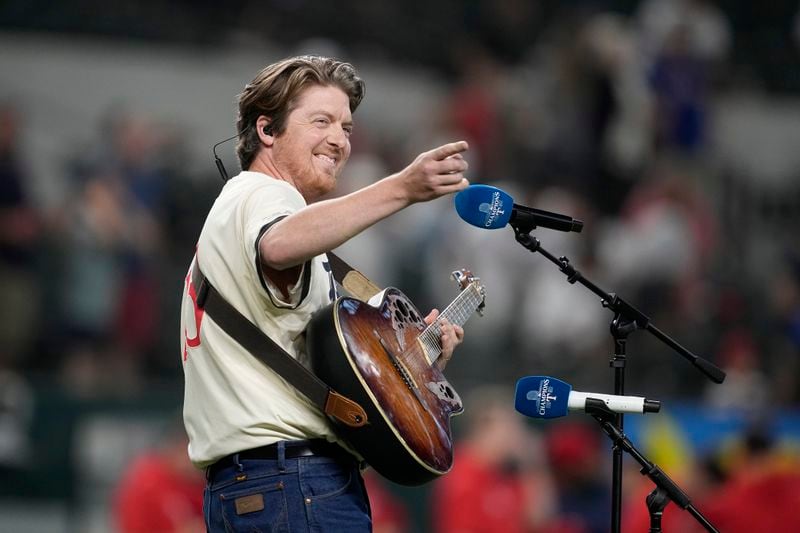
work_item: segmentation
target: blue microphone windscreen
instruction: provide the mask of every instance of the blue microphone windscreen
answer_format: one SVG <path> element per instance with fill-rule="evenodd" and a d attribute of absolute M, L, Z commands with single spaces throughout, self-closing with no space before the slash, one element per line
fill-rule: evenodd
<path fill-rule="evenodd" d="M 564 416 L 568 413 L 568 401 L 572 386 L 558 379 L 546 376 L 528 376 L 518 380 L 515 393 L 515 409 L 524 415 L 535 418 L 554 418 Z"/>
<path fill-rule="evenodd" d="M 457 212 L 462 219 L 472 225 L 486 229 L 496 229 L 506 226 L 512 214 L 513 200 L 511 196 L 498 188 L 486 185 L 478 184 L 469 186 L 455 195 L 455 207 Z"/>

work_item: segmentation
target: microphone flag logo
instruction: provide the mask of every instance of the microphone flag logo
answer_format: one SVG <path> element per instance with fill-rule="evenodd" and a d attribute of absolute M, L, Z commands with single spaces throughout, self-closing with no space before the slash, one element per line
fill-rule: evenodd
<path fill-rule="evenodd" d="M 568 410 L 568 403 L 572 388 L 570 385 L 556 378 L 548 376 L 527 376 L 518 380 L 515 395 L 515 409 L 521 413 L 534 418 L 554 418 L 567 415 Z"/>
<path fill-rule="evenodd" d="M 536 403 L 536 411 L 540 416 L 544 417 L 551 408 L 551 402 L 555 401 L 558 399 L 557 395 L 553 395 L 554 387 L 552 386 L 549 378 L 541 380 L 538 390 L 532 390 L 527 393 L 526 397 L 527 399 Z"/>
<path fill-rule="evenodd" d="M 501 198 L 500 191 L 494 191 L 492 194 L 491 203 L 484 202 L 479 205 L 478 210 L 486 215 L 486 218 L 483 225 L 488 228 L 496 225 L 495 222 L 497 218 L 505 214 L 505 210 L 503 208 L 503 199 Z"/>

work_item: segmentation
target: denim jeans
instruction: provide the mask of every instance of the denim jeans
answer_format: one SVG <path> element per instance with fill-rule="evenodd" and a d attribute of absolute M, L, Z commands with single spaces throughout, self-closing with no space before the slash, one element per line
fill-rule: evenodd
<path fill-rule="evenodd" d="M 277 460 L 249 459 L 240 460 L 235 455 L 232 466 L 209 473 L 204 496 L 204 510 L 206 525 L 209 533 L 232 532 L 325 532 L 372 532 L 372 522 L 368 499 L 358 464 L 354 458 L 351 463 L 327 457 L 315 456 L 288 459 L 283 456 L 286 442 L 279 442 Z"/>

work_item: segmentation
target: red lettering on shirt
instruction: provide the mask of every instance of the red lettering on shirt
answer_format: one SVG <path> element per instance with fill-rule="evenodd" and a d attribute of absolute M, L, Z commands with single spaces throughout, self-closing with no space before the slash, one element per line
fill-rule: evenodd
<path fill-rule="evenodd" d="M 183 360 L 186 361 L 188 356 L 188 347 L 196 347 L 200 345 L 200 330 L 201 324 L 204 314 L 204 310 L 197 305 L 197 296 L 196 291 L 191 278 L 192 270 L 191 267 L 185 279 L 186 291 L 193 303 L 194 310 L 195 332 L 195 336 L 190 338 L 186 329 L 184 329 L 184 339 L 185 341 L 183 353 Z"/>

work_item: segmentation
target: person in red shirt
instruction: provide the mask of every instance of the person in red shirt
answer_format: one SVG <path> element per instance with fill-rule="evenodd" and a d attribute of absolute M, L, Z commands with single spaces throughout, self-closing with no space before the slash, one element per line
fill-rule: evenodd
<path fill-rule="evenodd" d="M 405 504 L 399 497 L 395 496 L 387 486 L 387 482 L 372 469 L 368 469 L 363 472 L 364 480 L 368 495 L 372 517 L 372 523 L 373 533 L 405 533 L 410 531 L 408 511 Z"/>
<path fill-rule="evenodd" d="M 757 427 L 748 430 L 738 447 L 720 450 L 693 468 L 688 479 L 679 480 L 681 485 L 696 507 L 715 528 L 726 533 L 800 532 L 800 465 L 793 453 L 785 454 L 775 448 L 771 437 L 764 428 Z M 652 482 L 640 476 L 641 481 L 630 501 L 623 520 L 623 531 L 648 531 L 650 520 L 644 497 L 655 487 Z M 664 533 L 701 533 L 707 530 L 687 512 L 670 502 L 664 510 L 661 526 Z"/>
<path fill-rule="evenodd" d="M 172 431 L 160 445 L 135 457 L 121 477 L 115 490 L 112 515 L 118 533 L 193 533 L 205 531 L 203 516 L 203 491 L 206 483 L 203 474 L 190 463 L 186 454 L 188 441 L 181 428 Z"/>
<path fill-rule="evenodd" d="M 721 531 L 733 533 L 770 531 L 800 531 L 800 466 L 793 455 L 783 455 L 774 445 L 773 438 L 765 428 L 758 427 L 750 429 L 744 437 L 742 456 L 726 481 L 716 490 L 702 497 L 702 506 L 708 519 Z"/>
<path fill-rule="evenodd" d="M 522 417 L 513 411 L 513 391 L 490 387 L 475 390 L 467 403 L 465 437 L 456 444 L 453 469 L 434 483 L 431 494 L 433 529 L 436 533 L 523 533 L 535 531 L 548 517 L 552 493 L 546 468 L 540 459 L 543 455 L 540 444 L 524 424 Z"/>

